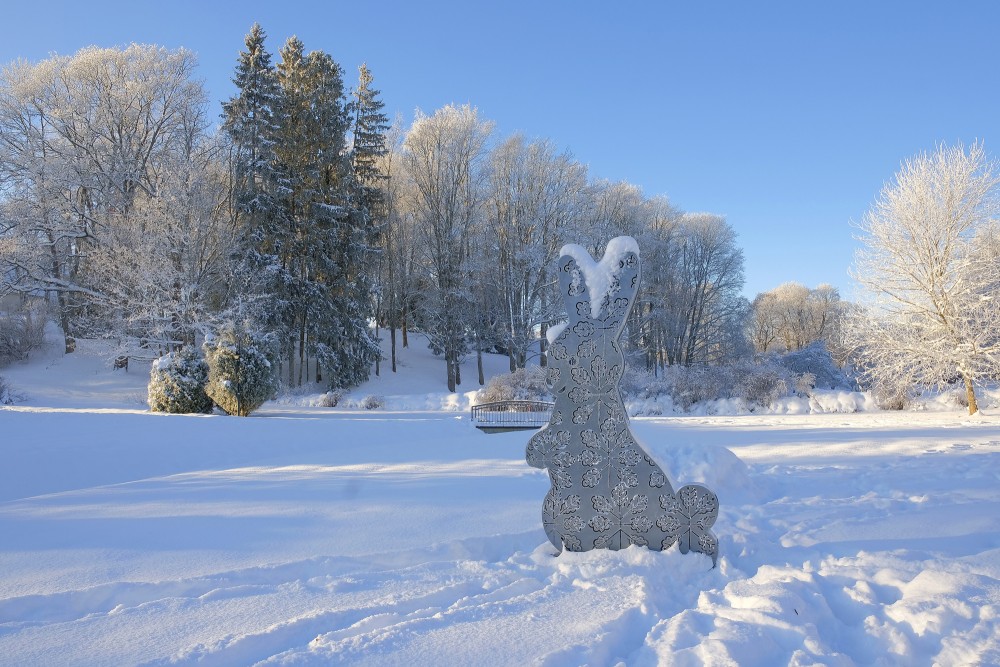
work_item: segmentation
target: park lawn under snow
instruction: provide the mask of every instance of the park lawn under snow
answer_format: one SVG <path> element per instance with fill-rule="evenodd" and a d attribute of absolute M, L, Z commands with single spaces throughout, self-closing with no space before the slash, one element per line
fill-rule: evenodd
<path fill-rule="evenodd" d="M 246 664 L 511 665 L 795 664 L 1000 665 L 1000 418 L 949 412 L 712 416 L 633 419 L 633 430 L 677 482 L 705 482 L 720 497 L 718 568 L 705 556 L 633 549 L 555 556 L 541 529 L 540 511 L 549 480 L 523 461 L 528 432 L 484 436 L 468 424 L 467 398 L 440 393 L 443 371 L 419 349 L 408 350 L 398 377 L 386 373 L 358 392 L 385 395 L 387 410 L 370 411 L 310 407 L 308 396 L 269 403 L 251 418 L 156 415 L 144 411 L 144 375 L 113 371 L 85 345 L 75 356 L 52 356 L 3 371 L 25 400 L 0 414 L 0 665 Z M 494 373 L 504 360 L 490 359 Z"/>

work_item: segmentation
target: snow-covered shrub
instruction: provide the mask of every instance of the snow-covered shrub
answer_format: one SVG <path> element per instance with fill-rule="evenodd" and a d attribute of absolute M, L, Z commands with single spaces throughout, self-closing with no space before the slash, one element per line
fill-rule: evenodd
<path fill-rule="evenodd" d="M 237 329 L 229 328 L 224 330 L 216 337 L 206 340 L 203 346 L 205 357 L 209 367 L 209 378 L 205 390 L 209 397 L 227 414 L 237 416 L 247 416 L 268 400 L 273 399 L 279 387 L 274 367 L 270 360 L 270 344 L 266 337 Z"/>
<path fill-rule="evenodd" d="M 799 350 L 786 353 L 775 358 L 776 362 L 791 372 L 800 376 L 810 373 L 813 377 L 813 386 L 822 389 L 855 389 L 855 385 L 835 363 L 827 346 L 823 341 L 817 341 Z"/>
<path fill-rule="evenodd" d="M 182 413 L 209 413 L 213 407 L 213 401 L 206 393 L 205 388 L 208 381 L 209 371 L 208 365 L 194 347 L 185 347 L 180 350 L 163 356 L 152 363 L 148 388 L 148 405 L 153 412 Z"/>
<path fill-rule="evenodd" d="M 359 401 L 358 406 L 363 409 L 368 410 L 381 409 L 385 404 L 385 399 L 381 395 L 367 395 Z"/>
<path fill-rule="evenodd" d="M 885 382 L 881 382 L 870 387 L 870 392 L 877 406 L 883 410 L 902 410 L 910 405 L 912 398 L 912 388 L 901 383 Z"/>
<path fill-rule="evenodd" d="M 670 396 L 672 385 L 669 379 L 663 376 L 658 376 L 653 373 L 642 368 L 627 365 L 620 384 L 622 395 L 629 398 L 648 399 L 655 399 L 662 396 Z"/>
<path fill-rule="evenodd" d="M 478 392 L 476 402 L 478 404 L 509 400 L 527 400 L 544 401 L 551 400 L 547 382 L 547 369 L 535 366 L 524 369 L 518 369 L 511 373 L 497 375 L 491 378 L 485 387 Z"/>
<path fill-rule="evenodd" d="M 743 366 L 741 371 L 739 379 L 734 390 L 736 397 L 741 398 L 750 406 L 767 407 L 780 398 L 788 394 L 789 386 L 786 376 L 773 366 Z"/>
<path fill-rule="evenodd" d="M 332 408 L 337 406 L 344 398 L 344 392 L 341 390 L 331 390 L 319 396 L 317 400 L 311 404 L 320 407 Z"/>
<path fill-rule="evenodd" d="M 9 383 L 0 375 L 0 405 L 12 405 L 21 399 L 20 395 L 16 393 Z"/>
<path fill-rule="evenodd" d="M 0 313 L 0 368 L 16 361 L 20 361 L 26 359 L 31 351 L 41 348 L 44 343 L 44 330 L 47 319 L 43 303 L 29 304 L 14 312 Z"/>
<path fill-rule="evenodd" d="M 624 374 L 621 386 L 623 396 L 632 401 L 652 401 L 688 412 L 698 405 L 721 400 L 740 399 L 749 407 L 766 407 L 787 395 L 810 396 L 815 385 L 815 376 L 810 372 L 794 373 L 772 357 L 760 363 L 754 363 L 746 360 L 726 365 L 669 366 L 656 376 L 642 369 L 628 368 Z M 670 401 L 665 403 L 663 397 L 669 397 Z"/>
<path fill-rule="evenodd" d="M 671 366 L 664 370 L 664 379 L 670 386 L 670 393 L 674 404 L 687 411 L 696 403 L 731 397 L 731 391 L 735 384 L 734 369 L 729 366 Z"/>
<path fill-rule="evenodd" d="M 812 373 L 806 372 L 797 376 L 794 383 L 794 390 L 797 395 L 802 396 L 811 396 L 816 386 L 816 376 Z"/>

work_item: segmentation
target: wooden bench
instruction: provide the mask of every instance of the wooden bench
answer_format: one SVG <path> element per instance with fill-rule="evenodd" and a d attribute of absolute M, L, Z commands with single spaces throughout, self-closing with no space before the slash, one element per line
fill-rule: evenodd
<path fill-rule="evenodd" d="M 486 433 L 495 433 L 519 430 L 537 430 L 549 422 L 554 404 L 549 402 L 518 400 L 510 400 L 487 403 L 473 406 L 471 410 L 471 420 L 474 426 Z"/>

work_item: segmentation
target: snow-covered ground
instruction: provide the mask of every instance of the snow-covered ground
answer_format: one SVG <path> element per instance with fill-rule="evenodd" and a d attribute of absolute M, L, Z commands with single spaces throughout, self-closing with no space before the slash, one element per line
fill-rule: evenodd
<path fill-rule="evenodd" d="M 157 415 L 146 412 L 144 373 L 115 371 L 85 341 L 76 355 L 49 355 L 2 372 L 25 399 L 0 413 L 0 665 L 256 664 L 499 665 L 701 665 L 999 665 L 1000 652 L 1000 417 L 944 412 L 711 416 L 634 419 L 632 428 L 678 482 L 704 482 L 719 494 L 720 566 L 700 555 L 630 549 L 554 556 L 539 522 L 548 480 L 523 460 L 528 433 L 485 435 L 469 426 L 466 396 L 443 393 L 443 366 L 414 345 L 396 378 L 387 373 L 354 393 L 386 396 L 387 409 L 372 411 L 310 407 L 308 395 L 272 402 L 250 418 Z M 464 369 L 466 385 L 474 384 L 474 363 Z M 504 359 L 490 359 L 490 372 L 503 370 Z"/>

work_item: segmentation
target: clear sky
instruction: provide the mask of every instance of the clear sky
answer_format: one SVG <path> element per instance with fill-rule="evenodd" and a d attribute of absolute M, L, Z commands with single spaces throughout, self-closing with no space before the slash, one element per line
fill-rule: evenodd
<path fill-rule="evenodd" d="M 737 232 L 746 257 L 747 297 L 792 279 L 810 286 L 830 282 L 850 297 L 849 269 L 855 247 L 850 222 L 859 220 L 904 158 L 944 143 L 983 141 L 989 152 L 1000 152 L 997 134 L 1000 109 L 1000 1 L 727 2 L 536 0 L 428 2 L 272 2 L 47 0 L 5 3 L 0 12 L 0 63 L 23 57 L 37 62 L 51 53 L 70 54 L 89 44 L 108 46 L 139 42 L 189 48 L 199 55 L 200 71 L 215 105 L 235 92 L 230 80 L 246 32 L 255 20 L 263 25 L 275 55 L 288 36 L 297 35 L 309 50 L 323 49 L 344 67 L 348 86 L 356 80 L 356 66 L 367 61 L 389 111 L 410 121 L 415 107 L 430 112 L 450 102 L 474 104 L 505 135 L 519 130 L 531 138 L 548 138 L 590 166 L 593 176 L 635 183 L 648 195 L 665 195 L 682 210 L 723 213 Z"/>

